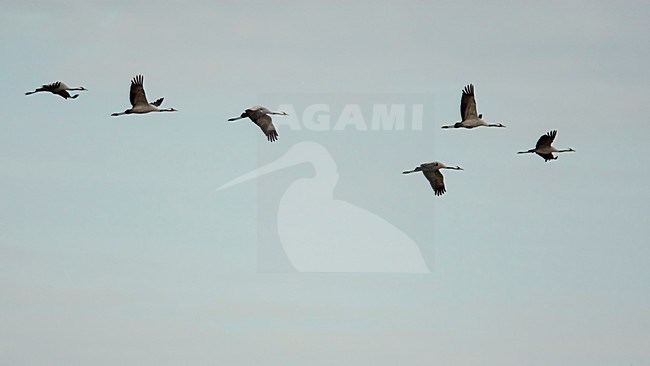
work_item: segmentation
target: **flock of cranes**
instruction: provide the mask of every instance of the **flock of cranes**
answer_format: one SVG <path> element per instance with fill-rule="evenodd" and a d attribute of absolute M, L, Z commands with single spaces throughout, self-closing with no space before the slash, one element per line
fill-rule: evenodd
<path fill-rule="evenodd" d="M 460 106 L 461 120 L 452 125 L 448 125 L 442 126 L 443 129 L 454 128 L 465 128 L 470 129 L 478 127 L 507 127 L 500 123 L 488 123 L 482 119 L 482 114 L 477 113 L 475 96 L 473 84 L 469 84 L 463 89 Z M 433 190 L 435 195 L 443 195 L 446 191 L 443 174 L 439 171 L 443 169 L 464 170 L 458 166 L 447 166 L 440 162 L 435 161 L 421 164 L 413 170 L 402 172 L 405 174 L 421 171 L 429 182 Z M 558 158 L 552 154 L 555 153 L 576 151 L 572 148 L 562 149 L 558 149 L 552 146 L 552 144 L 557 134 L 556 129 L 541 136 L 538 141 L 535 148 L 525 151 L 518 152 L 518 154 L 529 153 L 536 153 L 547 162 Z"/>
<path fill-rule="evenodd" d="M 476 104 L 474 88 L 473 84 L 468 84 L 462 91 L 460 107 L 461 120 L 452 125 L 441 126 L 443 129 L 454 128 L 461 128 L 472 129 L 478 127 L 507 127 L 500 123 L 488 123 L 482 119 L 482 114 L 478 114 Z M 131 81 L 129 97 L 132 108 L 111 114 L 111 116 L 118 116 L 127 114 L 144 114 L 152 112 L 177 112 L 174 108 L 160 108 L 164 99 L 162 97 L 152 102 L 148 101 L 143 86 L 144 79 L 143 75 L 136 75 Z M 284 112 L 275 112 L 261 106 L 255 106 L 245 110 L 240 116 L 227 119 L 231 122 L 241 119 L 248 118 L 260 128 L 270 142 L 278 140 L 278 133 L 272 122 L 271 115 L 288 115 Z M 463 170 L 460 166 L 447 166 L 440 162 L 434 161 L 424 163 L 412 170 L 404 171 L 403 175 L 421 171 L 430 184 L 436 196 L 440 196 L 446 192 L 443 176 L 440 169 Z M 535 153 L 543 158 L 545 162 L 557 159 L 552 153 L 575 152 L 573 148 L 559 149 L 551 146 L 558 132 L 553 130 L 541 136 L 533 149 L 518 152 L 518 154 Z M 24 93 L 28 95 L 40 92 L 49 92 L 60 96 L 66 99 L 79 97 L 78 93 L 71 96 L 67 91 L 87 91 L 84 87 L 71 88 L 60 80 L 51 84 L 43 85 L 33 91 Z"/>

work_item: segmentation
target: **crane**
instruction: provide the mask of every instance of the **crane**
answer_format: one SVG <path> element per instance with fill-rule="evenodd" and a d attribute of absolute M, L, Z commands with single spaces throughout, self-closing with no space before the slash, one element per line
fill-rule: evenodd
<path fill-rule="evenodd" d="M 165 98 L 160 98 L 153 102 L 148 102 L 143 86 L 143 75 L 137 75 L 132 79 L 130 89 L 130 102 L 133 107 L 122 112 L 112 113 L 111 116 L 117 116 L 127 114 L 143 114 L 153 112 L 173 112 L 178 111 L 173 108 L 159 109 L 159 108 Z"/>
<path fill-rule="evenodd" d="M 436 196 L 440 196 L 446 192 L 444 181 L 444 177 L 440 171 L 442 169 L 463 170 L 463 168 L 456 166 L 447 166 L 440 162 L 434 161 L 432 162 L 424 163 L 412 170 L 408 171 L 404 171 L 403 174 L 408 174 L 420 171 L 422 171 L 424 175 L 429 182 Z"/>
<path fill-rule="evenodd" d="M 461 117 L 461 121 L 451 125 L 442 126 L 442 128 L 465 128 L 470 129 L 481 126 L 492 127 L 507 127 L 500 123 L 488 123 L 482 120 L 482 114 L 477 114 L 476 102 L 473 84 L 468 84 L 463 90 L 460 107 Z"/>
<path fill-rule="evenodd" d="M 245 118 L 247 117 L 257 125 L 258 125 L 263 132 L 267 137 L 268 141 L 273 142 L 278 139 L 278 134 L 272 122 L 272 119 L 270 115 L 287 115 L 287 112 L 275 112 L 261 106 L 255 106 L 245 110 L 239 117 L 234 117 L 227 120 L 230 122 Z"/>
<path fill-rule="evenodd" d="M 575 150 L 571 148 L 562 149 L 558 149 L 552 146 L 552 144 L 557 134 L 557 130 L 553 130 L 541 136 L 538 140 L 535 148 L 525 151 L 521 151 L 517 154 L 531 153 L 535 153 L 541 157 L 547 162 L 551 160 L 555 160 L 558 158 L 552 154 L 554 153 L 569 152 L 574 152 Z"/>
<path fill-rule="evenodd" d="M 55 82 L 50 84 L 44 85 L 30 92 L 26 92 L 25 95 L 29 95 L 40 92 L 50 92 L 54 94 L 58 95 L 66 99 L 70 98 L 73 99 L 77 98 L 79 94 L 71 95 L 67 91 L 86 91 L 87 89 L 82 86 L 80 87 L 71 88 L 64 83 L 60 81 Z"/>

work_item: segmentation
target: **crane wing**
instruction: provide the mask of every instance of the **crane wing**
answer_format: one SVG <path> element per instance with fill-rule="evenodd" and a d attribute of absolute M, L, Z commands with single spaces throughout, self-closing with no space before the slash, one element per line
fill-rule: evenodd
<path fill-rule="evenodd" d="M 57 89 L 61 86 L 61 82 L 59 81 L 53 83 L 45 85 L 42 85 L 42 88 L 48 91 L 53 91 Z"/>
<path fill-rule="evenodd" d="M 258 113 L 267 114 L 271 112 L 268 108 L 259 105 L 255 105 L 255 106 L 249 108 L 249 110 L 253 111 L 256 113 Z"/>
<path fill-rule="evenodd" d="M 551 145 L 554 140 L 556 136 L 557 132 L 556 130 L 553 130 L 540 137 L 536 144 L 536 149 L 538 149 L 542 147 L 546 147 L 551 146 Z"/>
<path fill-rule="evenodd" d="M 54 92 L 52 93 L 59 95 L 65 99 L 72 98 L 74 99 L 78 95 L 72 96 L 64 89 L 62 89 Z"/>
<path fill-rule="evenodd" d="M 132 106 L 141 105 L 147 105 L 149 104 L 147 99 L 145 93 L 143 86 L 143 75 L 138 75 L 133 78 L 131 83 L 130 92 L 130 101 Z"/>
<path fill-rule="evenodd" d="M 443 195 L 446 191 L 444 183 L 444 178 L 442 174 L 441 174 L 439 170 L 431 171 L 433 170 L 424 170 L 423 173 L 429 182 L 436 196 Z"/>
<path fill-rule="evenodd" d="M 536 153 L 546 161 L 544 162 L 548 162 L 548 161 L 557 159 L 557 157 L 553 157 L 555 156 L 551 153 L 546 153 L 544 154 L 540 153 Z"/>
<path fill-rule="evenodd" d="M 436 161 L 432 161 L 434 162 L 422 163 L 419 167 L 420 169 L 424 171 L 432 171 L 436 169 L 438 165 L 438 162 Z"/>
<path fill-rule="evenodd" d="M 264 114 L 257 119 L 253 122 L 258 125 L 267 137 L 270 142 L 276 141 L 278 137 L 278 134 L 272 122 L 272 118 L 268 115 Z"/>
<path fill-rule="evenodd" d="M 164 99 L 164 98 L 160 97 L 162 98 L 160 98 L 155 101 L 150 103 L 151 104 L 157 107 L 160 107 Z"/>
<path fill-rule="evenodd" d="M 464 88 L 461 100 L 460 113 L 461 111 L 461 120 L 463 121 L 467 119 L 472 116 L 477 118 L 477 113 L 475 97 L 473 84 L 470 84 Z"/>

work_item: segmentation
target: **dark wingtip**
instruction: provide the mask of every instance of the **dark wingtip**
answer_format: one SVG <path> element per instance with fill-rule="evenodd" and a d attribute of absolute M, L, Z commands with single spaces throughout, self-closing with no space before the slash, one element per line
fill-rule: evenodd
<path fill-rule="evenodd" d="M 470 95 L 470 96 L 474 95 L 474 87 L 472 83 L 468 84 L 470 85 L 465 86 L 463 90 L 463 94 Z"/>
<path fill-rule="evenodd" d="M 157 107 L 160 107 L 161 106 L 164 99 L 164 97 L 162 97 L 158 99 L 151 103 L 153 105 Z"/>
<path fill-rule="evenodd" d="M 273 131 L 267 135 L 268 141 L 273 142 L 277 141 L 278 137 L 278 136 L 277 132 Z"/>
<path fill-rule="evenodd" d="M 137 74 L 132 80 L 132 84 L 141 85 L 143 85 L 143 75 L 141 74 Z"/>

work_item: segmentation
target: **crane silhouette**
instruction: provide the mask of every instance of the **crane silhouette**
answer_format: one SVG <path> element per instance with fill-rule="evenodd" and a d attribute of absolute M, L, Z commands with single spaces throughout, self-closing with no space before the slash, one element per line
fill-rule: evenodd
<path fill-rule="evenodd" d="M 488 123 L 482 120 L 482 114 L 477 114 L 476 102 L 473 84 L 468 84 L 463 90 L 460 107 L 461 121 L 451 125 L 442 126 L 442 128 L 465 128 L 470 129 L 481 126 L 490 127 L 507 127 L 500 123 Z"/>
<path fill-rule="evenodd" d="M 463 168 L 456 166 L 447 166 L 440 162 L 431 162 L 427 163 L 424 163 L 412 170 L 408 171 L 404 171 L 403 174 L 408 174 L 416 172 L 421 171 L 429 182 L 436 196 L 440 196 L 446 192 L 444 181 L 444 177 L 440 171 L 442 169 L 463 170 Z"/>
<path fill-rule="evenodd" d="M 268 141 L 273 142 L 278 139 L 278 134 L 272 122 L 272 119 L 270 115 L 288 115 L 284 112 L 275 112 L 261 106 L 255 106 L 245 110 L 239 117 L 234 117 L 227 120 L 231 122 L 248 117 L 252 121 L 257 125 L 258 125 L 263 132 L 267 137 Z"/>
<path fill-rule="evenodd" d="M 110 115 L 113 116 L 118 116 L 126 114 L 144 114 L 152 112 L 173 112 L 178 111 L 173 108 L 159 109 L 159 108 L 165 98 L 160 98 L 153 102 L 148 102 L 143 86 L 143 75 L 137 75 L 132 79 L 130 89 L 130 102 L 133 107 L 122 112 L 117 112 Z"/>
<path fill-rule="evenodd" d="M 49 92 L 60 96 L 67 100 L 69 98 L 74 99 L 80 95 L 76 94 L 71 96 L 67 91 L 86 91 L 87 89 L 82 86 L 80 87 L 71 88 L 61 81 L 59 81 L 49 84 L 43 85 L 39 88 L 35 89 L 36 90 L 30 92 L 26 92 L 25 95 L 29 95 L 40 92 Z"/>
<path fill-rule="evenodd" d="M 554 153 L 569 152 L 575 152 L 575 150 L 571 148 L 563 149 L 558 149 L 552 146 L 552 144 L 557 134 L 557 130 L 553 130 L 541 136 L 538 140 L 535 148 L 525 151 L 521 151 L 517 154 L 531 153 L 535 153 L 544 159 L 545 163 L 551 160 L 555 160 L 558 158 L 552 154 Z"/>

